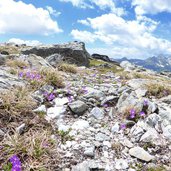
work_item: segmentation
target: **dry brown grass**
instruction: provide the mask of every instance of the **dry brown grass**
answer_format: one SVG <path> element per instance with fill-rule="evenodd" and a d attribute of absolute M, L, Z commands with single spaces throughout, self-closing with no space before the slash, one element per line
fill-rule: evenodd
<path fill-rule="evenodd" d="M 144 73 L 142 73 L 134 71 L 130 72 L 126 71 L 119 71 L 121 72 L 117 72 L 116 75 L 121 77 L 121 79 L 129 80 L 132 79 L 140 79 L 138 78 L 143 79 L 154 79 L 155 81 L 156 77 L 154 76 L 152 76 L 148 74 Z"/>
<path fill-rule="evenodd" d="M 0 53 L 2 51 L 6 51 L 10 54 L 19 54 L 20 52 L 20 48 L 18 47 L 13 46 L 9 45 L 4 45 L 6 46 L 0 46 Z"/>
<path fill-rule="evenodd" d="M 51 137 L 53 130 L 50 124 L 42 117 L 32 111 L 37 107 L 35 101 L 31 98 L 29 89 L 23 88 L 16 88 L 16 90 L 7 91 L 1 94 L 0 98 L 3 102 L 0 102 L 0 128 L 5 128 L 5 132 L 6 134 L 4 138 L 0 137 L 0 163 L 3 163 L 3 167 L 8 167 L 8 161 L 11 156 L 16 155 L 20 158 L 22 165 L 22 170 L 28 171 L 33 170 L 37 171 L 44 170 L 48 171 L 55 170 L 57 167 L 58 158 L 58 154 L 56 150 L 56 145 L 54 141 L 53 141 Z M 20 126 L 23 122 L 26 124 L 24 131 L 20 136 L 15 131 L 16 127 Z"/>
<path fill-rule="evenodd" d="M 145 87 L 148 91 L 147 96 L 151 97 L 152 96 L 156 96 L 154 97 L 159 98 L 170 95 L 171 93 L 171 86 L 170 86 L 167 84 L 165 84 L 161 82 L 157 83 L 159 82 L 151 82 L 153 83 L 149 83 L 145 85 Z"/>
<path fill-rule="evenodd" d="M 29 130 L 22 135 L 20 135 L 14 132 L 10 132 L 12 133 L 6 135 L 3 140 L 0 144 L 2 148 L 0 155 L 0 161 L 3 162 L 3 167 L 4 167 L 9 164 L 8 163 L 9 158 L 15 154 L 19 157 L 22 164 L 22 170 L 28 171 L 33 170 L 37 171 L 44 170 L 48 171 L 55 170 L 58 166 L 58 153 L 56 149 L 56 143 L 51 137 L 51 132 L 50 127 L 45 127 L 41 121 L 38 122 L 36 126 L 32 126 Z"/>
<path fill-rule="evenodd" d="M 15 68 L 24 69 L 22 68 L 27 67 L 30 65 L 26 62 L 18 59 L 8 59 L 7 58 L 6 65 L 10 67 Z"/>
<path fill-rule="evenodd" d="M 60 71 L 72 73 L 77 73 L 77 69 L 76 65 L 66 63 L 62 63 L 58 65 L 58 68 Z"/>
<path fill-rule="evenodd" d="M 63 88 L 65 85 L 63 81 L 63 79 L 58 70 L 56 69 L 52 69 L 44 68 L 40 70 L 40 73 L 43 77 L 44 83 L 47 84 L 60 88 Z"/>
<path fill-rule="evenodd" d="M 2 104 L 0 105 L 0 109 L 4 110 L 7 113 L 14 114 L 18 115 L 18 114 L 31 111 L 32 109 L 36 107 L 37 104 L 31 96 L 30 91 L 27 87 L 18 87 L 16 88 L 14 90 L 14 88 L 8 91 L 2 92 L 0 96 L 0 99 L 2 99 Z"/>

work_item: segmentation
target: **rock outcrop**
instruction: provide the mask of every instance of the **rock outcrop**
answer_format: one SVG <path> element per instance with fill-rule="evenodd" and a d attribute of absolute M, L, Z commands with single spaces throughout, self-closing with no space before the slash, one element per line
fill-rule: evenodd
<path fill-rule="evenodd" d="M 120 66 L 119 62 L 112 60 L 106 55 L 94 54 L 92 54 L 91 57 L 95 59 L 98 59 L 103 61 L 112 63 L 118 66 Z"/>
<path fill-rule="evenodd" d="M 107 62 L 111 62 L 110 58 L 106 55 L 94 54 L 92 54 L 91 57 L 95 59 L 99 59 Z"/>
<path fill-rule="evenodd" d="M 35 47 L 27 48 L 24 50 L 22 50 L 22 53 L 26 55 L 33 54 L 37 55 L 38 56 L 42 56 L 40 57 L 46 58 L 52 62 L 55 63 L 55 61 L 59 59 L 60 58 L 52 57 L 48 57 L 55 54 L 59 54 L 62 56 L 62 60 L 67 61 L 71 63 L 77 64 L 79 66 L 89 66 L 89 60 L 88 60 L 90 56 L 88 52 L 87 52 L 85 48 L 85 44 L 82 42 L 72 42 L 70 43 L 58 45 L 41 46 Z"/>

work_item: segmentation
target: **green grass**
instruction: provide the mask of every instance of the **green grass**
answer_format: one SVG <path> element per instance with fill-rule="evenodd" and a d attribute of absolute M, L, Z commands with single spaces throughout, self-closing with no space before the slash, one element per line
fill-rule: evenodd
<path fill-rule="evenodd" d="M 104 64 L 108 63 L 103 61 L 102 60 L 92 59 L 91 59 L 90 62 L 90 67 L 97 66 Z"/>
<path fill-rule="evenodd" d="M 93 59 L 91 59 L 90 62 L 90 67 L 98 67 L 96 69 L 102 74 L 106 74 L 107 72 L 111 72 L 116 73 L 121 71 L 124 70 L 119 67 L 111 63 L 106 62 L 101 60 Z M 104 65 L 105 64 L 110 64 L 111 67 L 107 67 L 101 66 L 99 65 Z"/>

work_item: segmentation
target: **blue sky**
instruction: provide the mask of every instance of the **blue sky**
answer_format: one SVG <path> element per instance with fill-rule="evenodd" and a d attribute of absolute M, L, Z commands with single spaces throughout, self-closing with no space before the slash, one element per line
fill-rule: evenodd
<path fill-rule="evenodd" d="M 140 58 L 142 59 L 156 55 L 163 54 L 171 54 L 171 0 L 154 0 L 141 0 L 0 0 L 0 32 L 1 42 L 7 42 L 26 43 L 31 45 L 44 44 L 52 44 L 63 43 L 76 40 L 85 42 L 87 50 L 91 53 L 98 53 L 107 55 L 112 58 L 128 57 L 131 58 Z"/>

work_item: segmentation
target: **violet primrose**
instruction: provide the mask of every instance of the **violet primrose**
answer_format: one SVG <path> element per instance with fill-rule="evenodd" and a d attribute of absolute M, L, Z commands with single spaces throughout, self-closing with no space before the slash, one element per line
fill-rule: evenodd
<path fill-rule="evenodd" d="M 104 105 L 102 106 L 106 108 L 110 106 L 108 104 L 104 104 Z"/>
<path fill-rule="evenodd" d="M 121 124 L 120 127 L 120 129 L 124 130 L 125 128 L 126 130 L 126 124 Z"/>
<path fill-rule="evenodd" d="M 23 71 L 22 73 L 21 71 L 19 74 L 19 77 L 23 77 L 24 75 Z"/>
<path fill-rule="evenodd" d="M 13 155 L 10 159 L 10 161 L 12 165 L 12 170 L 10 171 L 21 171 L 21 164 L 20 159 L 16 156 L 18 155 Z"/>
<path fill-rule="evenodd" d="M 130 117 L 131 119 L 135 118 L 135 115 L 136 113 L 134 109 L 131 109 L 130 112 Z"/>
<path fill-rule="evenodd" d="M 145 112 L 141 111 L 140 114 L 140 116 L 145 116 Z"/>
<path fill-rule="evenodd" d="M 69 103 L 70 102 L 72 102 L 74 98 L 72 97 L 74 96 L 68 96 Z"/>
<path fill-rule="evenodd" d="M 47 97 L 48 101 L 52 101 L 55 97 L 56 96 L 52 93 L 50 93 Z"/>
<path fill-rule="evenodd" d="M 148 101 L 149 100 L 145 99 L 143 104 L 145 105 L 143 106 L 148 106 Z"/>

